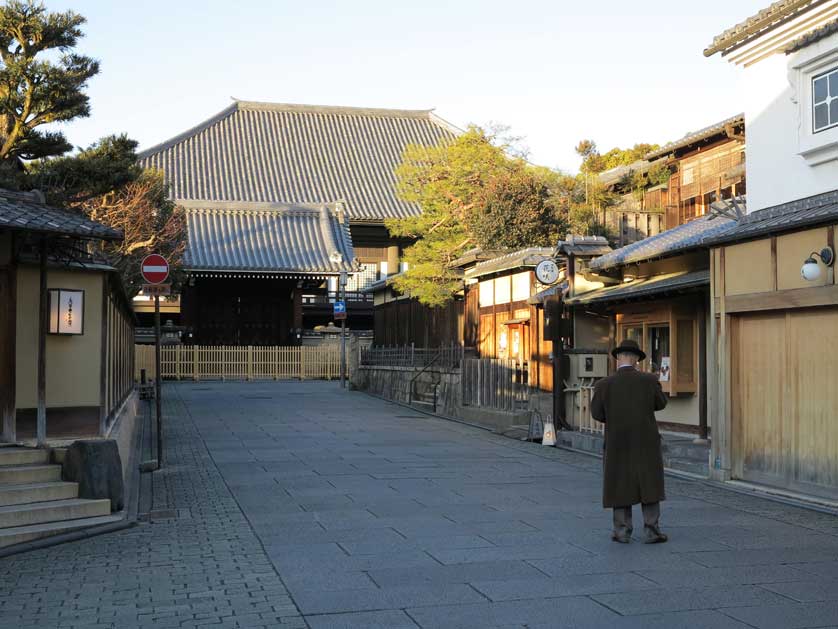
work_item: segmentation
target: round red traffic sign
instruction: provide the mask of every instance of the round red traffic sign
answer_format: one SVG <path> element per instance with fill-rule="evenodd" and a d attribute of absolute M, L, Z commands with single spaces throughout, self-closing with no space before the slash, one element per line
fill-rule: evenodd
<path fill-rule="evenodd" d="M 163 257 L 157 254 L 152 254 L 145 257 L 141 263 L 141 273 L 146 282 L 150 284 L 158 284 L 164 282 L 167 278 L 169 274 L 169 265 L 167 260 Z"/>

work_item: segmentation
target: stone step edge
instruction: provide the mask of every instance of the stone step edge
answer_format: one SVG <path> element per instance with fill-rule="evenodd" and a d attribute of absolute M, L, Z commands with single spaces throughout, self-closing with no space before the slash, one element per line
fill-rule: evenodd
<path fill-rule="evenodd" d="M 128 526 L 134 524 L 124 520 L 124 515 L 119 513 L 103 516 L 97 516 L 72 520 L 64 520 L 52 522 L 0 529 L 0 557 L 11 552 L 18 545 L 30 543 L 45 538 L 65 534 L 72 534 L 82 532 L 87 529 L 123 522 Z M 84 536 L 73 535 L 73 539 Z"/>
<path fill-rule="evenodd" d="M 23 511 L 33 511 L 61 507 L 69 507 L 87 505 L 91 503 L 111 503 L 108 498 L 100 499 L 70 498 L 72 499 L 66 499 L 36 502 L 19 505 L 9 505 L 0 507 L 0 515 L 7 513 L 15 513 Z M 0 531 L 7 530 L 4 528 L 0 528 Z M 8 528 L 17 528 L 15 527 L 5 527 Z"/>
<path fill-rule="evenodd" d="M 30 483 L 0 485 L 0 507 L 16 506 L 67 499 L 78 499 L 78 483 L 59 480 Z M 55 495 L 56 492 L 62 496 L 43 500 L 42 494 L 46 493 Z M 9 500 L 15 501 L 7 504 L 3 502 Z"/>

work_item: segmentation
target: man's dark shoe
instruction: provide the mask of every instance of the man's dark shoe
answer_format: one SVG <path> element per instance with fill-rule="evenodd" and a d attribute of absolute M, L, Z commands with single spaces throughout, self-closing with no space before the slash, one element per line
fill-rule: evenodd
<path fill-rule="evenodd" d="M 668 536 L 660 531 L 660 529 L 656 527 L 646 527 L 646 537 L 644 541 L 647 544 L 664 543 L 668 541 Z"/>
<path fill-rule="evenodd" d="M 612 535 L 612 540 L 619 543 L 626 544 L 630 543 L 631 539 L 631 534 L 624 535 L 620 535 L 615 532 Z"/>

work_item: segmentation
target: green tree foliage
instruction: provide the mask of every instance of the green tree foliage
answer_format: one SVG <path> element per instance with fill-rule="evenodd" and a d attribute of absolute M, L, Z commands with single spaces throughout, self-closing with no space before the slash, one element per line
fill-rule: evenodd
<path fill-rule="evenodd" d="M 393 236 L 413 239 L 417 241 L 405 250 L 404 258 L 409 270 L 396 279 L 396 289 L 412 295 L 427 305 L 440 306 L 448 302 L 461 284 L 461 279 L 448 265 L 474 243 L 467 227 L 468 214 L 479 204 L 481 193 L 490 180 L 506 169 L 509 160 L 500 149 L 492 144 L 492 139 L 484 130 L 472 127 L 452 141 L 431 146 L 411 145 L 405 149 L 402 162 L 396 172 L 400 197 L 421 207 L 423 212 L 417 216 L 386 221 L 386 225 Z"/>
<path fill-rule="evenodd" d="M 566 213 L 561 212 L 561 205 L 555 195 L 557 184 L 557 174 L 547 169 L 530 167 L 522 163 L 517 163 L 511 170 L 500 173 L 488 182 L 481 195 L 481 202 L 468 214 L 467 226 L 477 245 L 486 249 L 518 249 L 535 246 L 553 246 L 567 230 Z"/>
<path fill-rule="evenodd" d="M 33 164 L 26 176 L 27 187 L 42 189 L 52 204 L 74 208 L 92 219 L 121 230 L 125 234 L 124 242 L 104 244 L 106 255 L 121 272 L 125 287 L 132 295 L 139 291 L 141 283 L 139 271 L 141 258 L 153 252 L 166 256 L 174 269 L 178 268 L 185 246 L 185 224 L 183 212 L 169 200 L 167 186 L 161 171 L 144 170 L 137 165 L 136 142 L 122 135 L 106 137 L 74 156 L 49 159 Z"/>
<path fill-rule="evenodd" d="M 50 202 L 56 204 L 78 204 L 91 198 L 111 192 L 139 178 L 143 170 L 137 163 L 137 142 L 123 134 L 105 137 L 86 149 L 73 156 L 61 157 L 35 162 L 29 168 L 29 185 L 45 191 Z"/>
<path fill-rule="evenodd" d="M 0 9 L 0 119 L 0 163 L 15 165 L 21 160 L 30 160 L 63 154 L 72 148 L 63 134 L 55 130 L 45 131 L 38 128 L 43 125 L 85 117 L 90 113 L 89 98 L 84 92 L 88 81 L 100 71 L 98 61 L 72 51 L 83 34 L 80 28 L 87 20 L 73 11 L 49 13 L 42 3 L 31 0 L 9 0 Z"/>
<path fill-rule="evenodd" d="M 510 156 L 509 145 L 495 133 L 473 126 L 454 140 L 430 147 L 417 145 L 407 147 L 397 173 L 399 194 L 404 200 L 418 204 L 423 210 L 419 216 L 387 221 L 387 226 L 393 236 L 416 240 L 405 250 L 404 261 L 408 263 L 408 271 L 394 279 L 397 290 L 411 294 L 426 305 L 437 306 L 445 304 L 461 286 L 462 279 L 448 266 L 468 249 L 477 246 L 489 249 L 510 248 L 554 244 L 566 226 L 561 205 L 556 203 L 553 187 L 557 186 L 558 176 L 546 169 L 532 167 L 520 158 Z"/>
<path fill-rule="evenodd" d="M 599 153 L 596 143 L 592 140 L 587 139 L 579 142 L 575 150 L 583 160 L 579 170 L 583 173 L 600 173 L 621 166 L 626 166 L 643 159 L 650 152 L 660 147 L 656 144 L 639 143 L 628 149 L 613 148 L 604 154 Z"/>
<path fill-rule="evenodd" d="M 647 173 L 646 177 L 649 186 L 656 186 L 669 183 L 669 182 L 672 171 L 669 166 L 664 163 L 659 163 L 652 166 Z"/>

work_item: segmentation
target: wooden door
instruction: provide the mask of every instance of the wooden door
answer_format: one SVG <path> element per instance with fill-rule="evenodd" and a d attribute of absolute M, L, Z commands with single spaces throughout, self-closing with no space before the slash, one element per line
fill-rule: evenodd
<path fill-rule="evenodd" d="M 838 423 L 835 418 L 838 407 L 838 370 L 834 348 L 838 342 L 838 309 L 811 309 L 781 313 L 742 316 L 734 320 L 732 345 L 733 357 L 733 427 L 734 475 L 742 479 L 830 498 L 838 498 Z"/>
<path fill-rule="evenodd" d="M 737 478 L 772 485 L 783 485 L 786 481 L 787 442 L 789 429 L 784 412 L 786 347 L 784 314 L 771 314 L 738 318 L 734 323 L 731 349 L 734 362 L 734 380 L 732 384 L 734 422 L 733 427 L 734 473 Z"/>
<path fill-rule="evenodd" d="M 788 340 L 791 360 L 789 364 L 789 388 L 794 403 L 788 411 L 793 427 L 790 443 L 794 456 L 790 472 L 794 489 L 831 498 L 838 498 L 838 368 L 838 358 L 835 351 L 838 344 L 838 309 L 817 309 L 790 313 L 787 320 Z"/>

